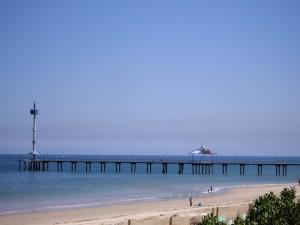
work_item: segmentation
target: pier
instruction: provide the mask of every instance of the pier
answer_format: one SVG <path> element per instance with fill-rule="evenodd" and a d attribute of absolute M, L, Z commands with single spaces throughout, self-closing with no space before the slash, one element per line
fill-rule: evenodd
<path fill-rule="evenodd" d="M 92 171 L 92 166 L 101 173 L 105 173 L 107 164 L 113 164 L 115 167 L 115 173 L 122 173 L 122 166 L 126 164 L 130 166 L 130 173 L 136 173 L 138 164 L 144 165 L 144 171 L 148 174 L 152 174 L 152 166 L 155 164 L 160 165 L 162 174 L 168 174 L 168 166 L 173 165 L 178 166 L 178 174 L 185 174 L 185 167 L 190 166 L 191 168 L 190 173 L 201 175 L 214 175 L 214 167 L 218 166 L 221 170 L 222 175 L 228 175 L 228 167 L 235 166 L 239 166 L 239 174 L 243 177 L 246 173 L 247 166 L 253 166 L 257 167 L 257 175 L 259 176 L 263 175 L 263 166 L 274 166 L 274 175 L 279 176 L 287 176 L 288 166 L 299 166 L 300 170 L 300 163 L 280 162 L 272 163 L 268 162 L 254 161 L 215 161 L 191 160 L 154 160 L 150 161 L 142 160 L 72 160 L 56 159 L 58 160 L 50 159 L 18 159 L 19 171 L 49 171 L 49 165 L 52 164 L 52 168 L 56 166 L 56 170 L 63 173 L 63 168 L 70 167 L 68 171 L 77 172 L 77 165 L 81 163 L 81 167 L 85 168 L 85 172 L 87 173 Z"/>
<path fill-rule="evenodd" d="M 122 160 L 100 159 L 96 160 L 56 159 L 50 159 L 46 158 L 40 159 L 36 158 L 39 154 L 36 148 L 36 135 L 37 131 L 36 124 L 36 119 L 39 111 L 36 107 L 36 103 L 34 102 L 33 107 L 30 111 L 30 113 L 33 117 L 32 140 L 32 144 L 31 159 L 18 159 L 19 171 L 49 171 L 50 167 L 53 171 L 56 165 L 56 171 L 61 172 L 66 171 L 77 172 L 78 165 L 81 165 L 80 169 L 85 168 L 85 172 L 87 173 L 92 171 L 92 167 L 101 173 L 106 173 L 107 169 L 107 164 L 113 164 L 115 168 L 115 173 L 121 173 L 123 165 L 127 164 L 130 168 L 130 173 L 136 173 L 138 164 L 143 165 L 144 170 L 147 174 L 151 174 L 153 165 L 160 166 L 162 174 L 168 174 L 168 170 L 169 166 L 177 166 L 178 170 L 177 169 L 178 174 L 189 174 L 187 173 L 198 175 L 214 175 L 214 169 L 218 166 L 222 171 L 221 175 L 228 175 L 228 167 L 239 167 L 239 174 L 244 177 L 247 167 L 253 166 L 257 167 L 257 175 L 259 176 L 263 175 L 263 167 L 268 166 L 273 166 L 275 169 L 275 176 L 287 176 L 288 166 L 300 166 L 300 162 L 293 162 L 295 163 L 280 161 L 273 162 L 267 161 L 248 161 L 236 160 L 232 161 L 228 160 L 208 160 L 203 158 L 204 154 L 215 155 L 211 150 L 206 148 L 202 145 L 201 149 L 198 149 L 192 152 L 192 154 L 202 154 L 202 160 L 193 157 L 190 159 L 178 160 L 166 159 L 168 158 L 153 160 L 138 160 L 134 159 Z M 185 170 L 188 166 L 191 170 Z M 69 166 L 69 170 L 65 169 Z"/>

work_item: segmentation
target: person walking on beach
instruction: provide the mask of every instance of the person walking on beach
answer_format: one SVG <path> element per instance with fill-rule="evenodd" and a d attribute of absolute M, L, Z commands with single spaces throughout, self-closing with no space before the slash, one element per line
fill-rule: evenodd
<path fill-rule="evenodd" d="M 190 208 L 193 204 L 192 203 L 192 196 L 190 196 L 189 200 Z"/>
<path fill-rule="evenodd" d="M 214 191 L 213 190 L 213 187 L 211 185 L 210 187 L 210 192 Z"/>

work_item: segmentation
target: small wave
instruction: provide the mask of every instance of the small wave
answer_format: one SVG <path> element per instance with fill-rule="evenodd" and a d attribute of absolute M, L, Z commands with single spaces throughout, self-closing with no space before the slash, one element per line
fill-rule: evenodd
<path fill-rule="evenodd" d="M 0 212 L 0 216 L 8 215 L 12 214 L 27 213 L 32 211 L 30 210 L 12 210 L 8 211 Z"/>
<path fill-rule="evenodd" d="M 212 191 L 208 190 L 210 191 L 205 191 L 201 192 L 201 194 L 205 194 L 214 193 L 218 192 L 222 190 L 225 190 L 227 188 L 219 187 L 217 188 L 213 188 Z"/>
<path fill-rule="evenodd" d="M 295 183 L 269 183 L 265 184 L 251 184 L 237 185 L 223 186 L 219 188 L 223 188 L 228 189 L 235 188 L 251 187 L 256 187 L 271 186 L 285 185 L 290 186 L 294 186 L 297 184 Z"/>
<path fill-rule="evenodd" d="M 203 194 L 208 194 L 213 192 L 214 193 L 222 191 L 229 190 L 234 188 L 238 188 L 253 187 L 276 186 L 281 185 L 294 186 L 298 184 L 294 183 L 270 183 L 268 184 L 252 184 L 238 185 L 234 185 L 222 186 L 215 188 L 211 191 L 204 191 L 200 193 Z"/>

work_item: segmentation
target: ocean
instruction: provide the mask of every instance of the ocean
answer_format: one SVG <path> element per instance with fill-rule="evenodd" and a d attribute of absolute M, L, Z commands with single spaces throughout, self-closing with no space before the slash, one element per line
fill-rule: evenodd
<path fill-rule="evenodd" d="M 76 173 L 71 171 L 69 162 L 64 164 L 63 172 L 56 171 L 56 164 L 50 164 L 49 171 L 29 172 L 31 171 L 19 171 L 17 159 L 21 159 L 28 158 L 28 155 L 0 155 L 0 215 L 22 212 L 26 212 L 52 210 L 63 208 L 71 208 L 91 206 L 99 206 L 112 203 L 117 204 L 122 202 L 139 201 L 151 201 L 159 199 L 182 198 L 186 198 L 189 196 L 196 196 L 221 193 L 232 187 L 249 185 L 274 184 L 295 184 L 300 178 L 300 166 L 288 166 L 287 172 L 287 176 L 275 176 L 275 166 L 264 166 L 262 176 L 257 176 L 257 166 L 246 166 L 244 176 L 240 176 L 239 166 L 228 166 L 228 175 L 222 175 L 222 166 L 214 166 L 214 175 L 198 175 L 192 174 L 191 166 L 185 166 L 183 175 L 178 174 L 178 165 L 169 165 L 168 170 L 168 174 L 162 174 L 162 170 L 161 165 L 152 165 L 152 174 L 146 174 L 146 165 L 141 164 L 137 164 L 136 173 L 131 175 L 130 170 L 130 164 L 122 164 L 122 173 L 115 173 L 115 164 L 107 164 L 106 173 L 100 173 L 100 165 L 92 165 L 92 172 L 85 173 L 85 164 L 78 164 Z M 40 158 L 88 160 L 98 160 L 102 159 L 115 160 L 125 160 L 129 159 L 144 160 L 162 160 L 166 159 L 175 160 L 191 159 L 191 156 L 138 156 L 130 155 L 126 156 L 108 155 L 39 155 Z M 291 162 L 300 162 L 300 157 L 243 157 L 217 156 L 212 160 L 227 161 L 246 161 Z M 208 193 L 207 191 L 213 185 L 214 193 Z"/>

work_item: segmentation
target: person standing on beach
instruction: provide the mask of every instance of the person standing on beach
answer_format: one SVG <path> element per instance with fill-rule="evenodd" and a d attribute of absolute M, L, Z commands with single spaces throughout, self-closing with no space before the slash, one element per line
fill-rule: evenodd
<path fill-rule="evenodd" d="M 189 200 L 190 208 L 193 204 L 192 203 L 192 196 L 190 196 Z"/>

